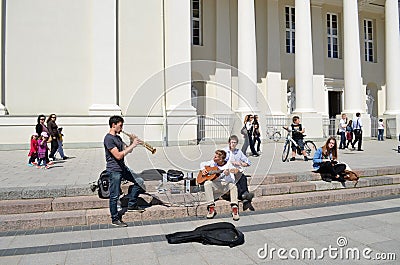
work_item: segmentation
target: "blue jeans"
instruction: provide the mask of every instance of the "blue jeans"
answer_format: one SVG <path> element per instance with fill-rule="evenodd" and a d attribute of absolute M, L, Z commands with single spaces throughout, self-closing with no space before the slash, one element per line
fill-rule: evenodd
<path fill-rule="evenodd" d="M 57 142 L 58 140 L 58 148 L 57 150 L 61 157 L 62 158 L 64 158 L 65 155 L 63 151 L 63 143 L 62 141 L 58 139 Z"/>
<path fill-rule="evenodd" d="M 346 146 L 346 134 L 345 136 L 346 132 L 345 131 L 341 131 L 340 134 L 341 139 L 340 140 L 339 149 L 344 149 Z"/>
<path fill-rule="evenodd" d="M 378 129 L 378 141 L 383 141 L 384 139 L 383 140 L 384 129 Z"/>
<path fill-rule="evenodd" d="M 129 181 L 134 183 L 133 187 L 128 195 L 129 200 L 128 207 L 137 206 L 137 201 L 139 194 L 144 193 L 144 189 L 138 184 L 138 182 L 142 184 L 144 183 L 143 179 L 136 174 L 129 170 L 126 166 L 122 172 L 109 172 L 110 176 L 110 195 L 109 204 L 111 216 L 112 221 L 115 221 L 119 219 L 117 207 L 117 202 L 120 196 L 120 192 L 121 178 Z"/>

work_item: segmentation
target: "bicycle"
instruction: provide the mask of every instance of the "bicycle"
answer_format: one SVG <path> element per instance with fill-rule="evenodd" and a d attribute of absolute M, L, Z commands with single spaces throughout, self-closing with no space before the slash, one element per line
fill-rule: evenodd
<path fill-rule="evenodd" d="M 284 162 L 288 161 L 289 152 L 291 143 L 296 146 L 297 154 L 301 155 L 302 153 L 301 149 L 300 148 L 296 142 L 292 138 L 290 134 L 290 131 L 284 127 L 283 128 L 288 131 L 288 133 L 286 137 L 282 154 L 282 162 Z M 307 157 L 313 158 L 311 157 L 313 157 L 316 150 L 316 146 L 313 141 L 309 140 L 305 140 L 307 141 L 304 141 L 304 150 L 306 151 Z"/>
<path fill-rule="evenodd" d="M 267 132 L 266 130 L 267 136 L 269 139 L 274 141 L 277 142 L 281 139 L 281 135 L 280 131 L 278 131 L 276 127 L 272 126 L 268 126 L 270 127 L 267 127 Z"/>

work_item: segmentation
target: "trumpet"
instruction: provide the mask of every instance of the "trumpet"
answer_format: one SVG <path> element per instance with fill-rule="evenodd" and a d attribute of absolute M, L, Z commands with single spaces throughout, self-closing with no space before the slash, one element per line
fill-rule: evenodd
<path fill-rule="evenodd" d="M 149 151 L 153 154 L 157 153 L 156 152 L 156 148 L 154 148 L 149 144 L 143 141 L 142 140 L 142 145 Z M 126 135 L 126 136 L 130 138 L 131 142 L 132 141 L 136 138 L 137 138 L 137 136 L 133 134 L 130 134 L 124 131 L 121 132 Z"/>

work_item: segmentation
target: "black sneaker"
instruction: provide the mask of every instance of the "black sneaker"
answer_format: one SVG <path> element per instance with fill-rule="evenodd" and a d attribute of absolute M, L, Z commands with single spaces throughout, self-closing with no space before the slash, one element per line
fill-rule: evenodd
<path fill-rule="evenodd" d="M 295 161 L 295 157 L 291 157 L 293 158 L 290 158 L 290 161 Z"/>
<path fill-rule="evenodd" d="M 124 222 L 120 220 L 114 220 L 116 221 L 112 221 L 112 225 L 114 226 L 121 227 L 127 227 L 128 225 Z"/>
<path fill-rule="evenodd" d="M 244 201 L 243 204 L 243 211 L 245 211 L 249 209 L 251 211 L 255 211 L 255 209 L 252 205 L 250 201 Z"/>
<path fill-rule="evenodd" d="M 145 210 L 145 209 L 141 207 L 136 205 L 137 206 L 128 206 L 128 212 L 144 212 Z"/>
<path fill-rule="evenodd" d="M 249 201 L 251 202 L 254 196 L 254 193 L 252 192 L 246 192 L 242 195 L 242 199 L 245 200 Z"/>
<path fill-rule="evenodd" d="M 309 158 L 305 156 L 304 159 L 304 161 L 309 161 L 310 159 Z"/>

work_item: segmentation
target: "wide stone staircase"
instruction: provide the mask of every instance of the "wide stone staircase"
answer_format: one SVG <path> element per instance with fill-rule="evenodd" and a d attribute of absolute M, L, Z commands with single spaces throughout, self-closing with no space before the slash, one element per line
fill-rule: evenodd
<path fill-rule="evenodd" d="M 99 199 L 96 192 L 92 192 L 89 184 L 84 186 L 54 186 L 23 188 L 0 188 L 0 231 L 32 230 L 47 229 L 78 229 L 83 226 L 100 226 L 107 227 L 110 222 L 110 217 L 107 199 Z M 346 188 L 338 182 L 326 182 L 321 180 L 319 174 L 308 172 L 300 172 L 293 174 L 273 174 L 265 176 L 254 176 L 248 179 L 250 190 L 254 191 L 256 195 L 252 203 L 256 211 L 310 205 L 320 205 L 329 203 L 360 200 L 377 197 L 395 196 L 400 194 L 400 166 L 391 166 L 359 170 L 355 170 L 361 177 L 355 188 L 352 182 L 346 182 Z M 206 209 L 204 202 L 204 193 L 196 187 L 191 187 L 191 193 L 185 193 L 183 181 L 179 183 L 171 183 L 160 186 L 160 181 L 146 181 L 148 194 L 141 195 L 141 203 L 148 207 L 144 213 L 126 212 L 123 219 L 132 225 L 136 222 L 167 222 L 174 219 L 195 216 L 205 219 Z M 216 207 L 218 214 L 227 215 L 230 211 L 229 201 L 217 200 Z M 122 190 L 126 193 L 129 185 L 125 183 Z"/>

